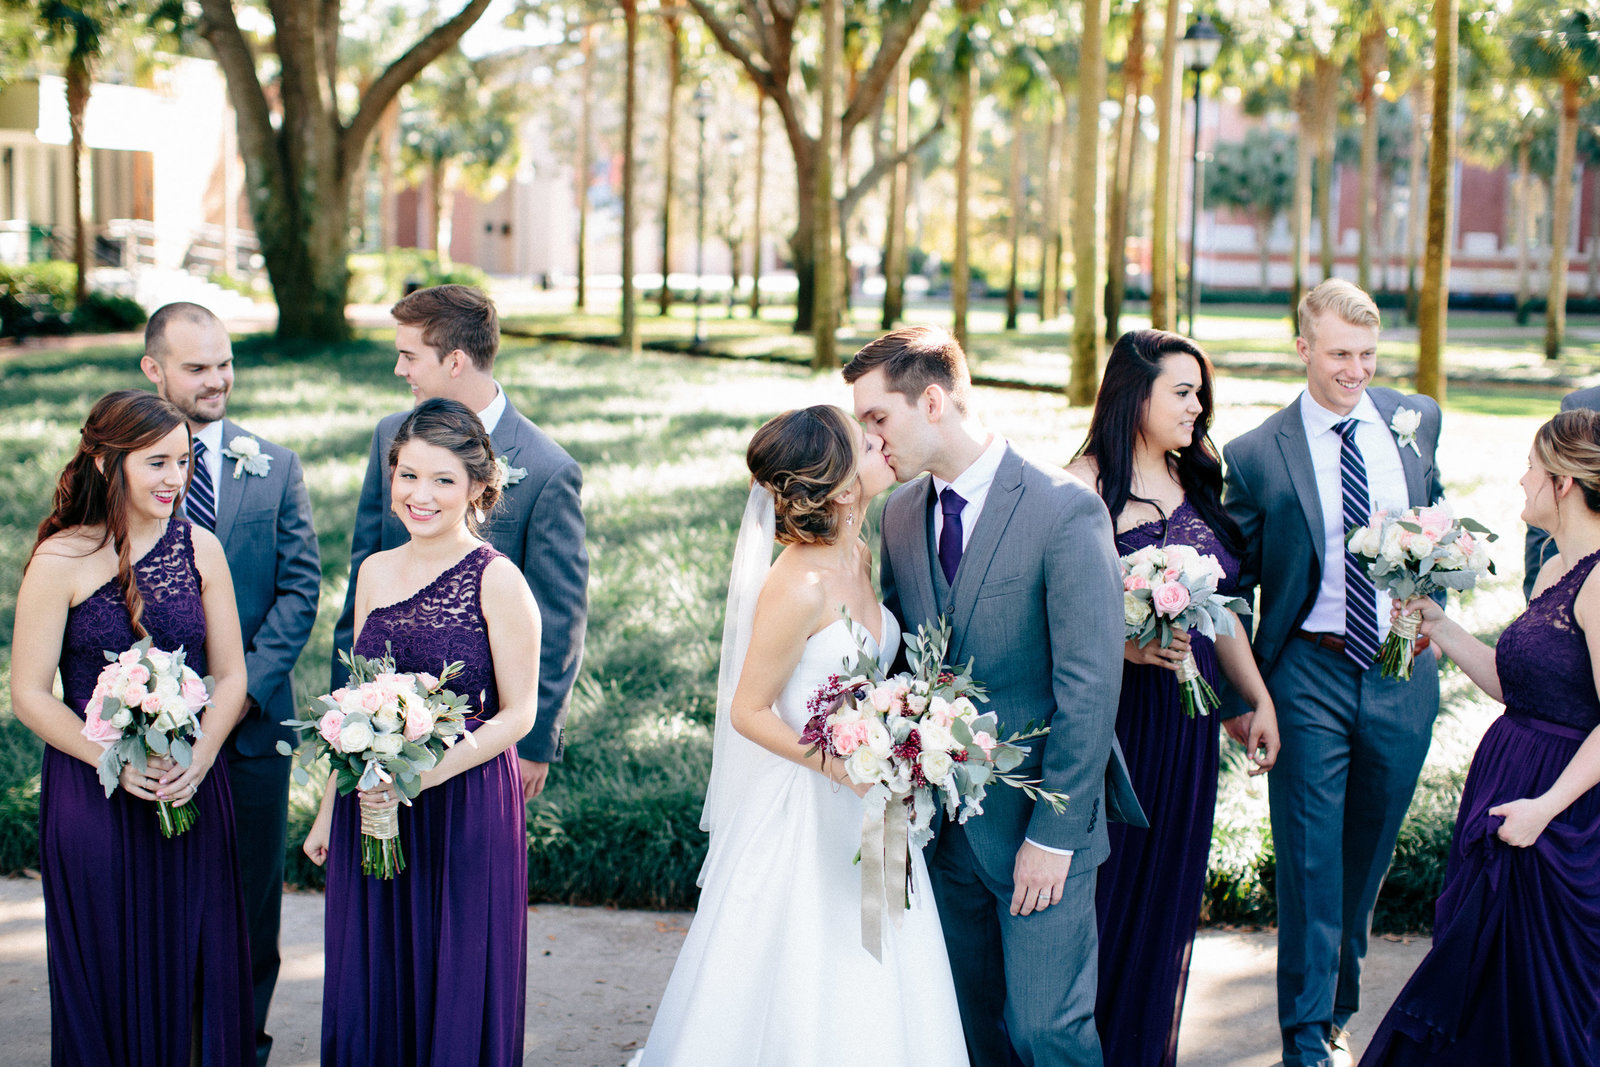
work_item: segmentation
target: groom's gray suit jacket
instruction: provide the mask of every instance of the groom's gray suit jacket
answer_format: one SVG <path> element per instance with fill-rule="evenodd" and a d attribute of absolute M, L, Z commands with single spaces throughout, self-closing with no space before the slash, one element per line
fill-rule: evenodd
<path fill-rule="evenodd" d="M 1127 781 L 1113 734 L 1123 670 L 1123 601 L 1119 567 L 1109 515 L 1098 494 L 1062 470 L 1034 465 L 1008 446 L 974 529 L 952 588 L 945 589 L 932 544 L 933 479 L 923 476 L 893 492 L 882 516 L 882 580 L 885 602 L 909 631 L 947 615 L 953 630 L 947 663 L 973 662 L 973 676 L 987 687 L 990 703 L 980 710 L 996 712 L 1002 737 L 1031 725 L 1050 727 L 1049 737 L 1036 741 L 1017 773 L 1070 796 L 1062 813 L 1003 784 L 989 788 L 982 816 L 965 824 L 974 852 L 987 870 L 1007 885 L 1024 837 L 1046 847 L 1074 850 L 1072 873 L 1091 870 L 1108 856 L 1105 789 L 1109 764 Z"/>
<path fill-rule="evenodd" d="M 585 525 L 580 507 L 581 471 L 575 459 L 516 409 L 509 401 L 490 437 L 496 456 L 527 472 L 513 485 L 509 485 L 481 535 L 523 572 L 540 610 L 542 630 L 539 658 L 539 707 L 535 725 L 517 744 L 518 756 L 537 762 L 559 762 L 563 748 L 563 730 L 570 692 L 582 658 L 587 612 L 588 557 L 585 546 Z M 349 586 L 342 614 L 334 631 L 333 685 L 343 685 L 347 676 L 337 656 L 353 644 L 355 589 L 361 563 L 375 551 L 393 549 L 410 539 L 406 529 L 391 509 L 388 453 L 399 426 L 409 412 L 398 412 L 381 419 L 374 435 L 353 532 Z"/>

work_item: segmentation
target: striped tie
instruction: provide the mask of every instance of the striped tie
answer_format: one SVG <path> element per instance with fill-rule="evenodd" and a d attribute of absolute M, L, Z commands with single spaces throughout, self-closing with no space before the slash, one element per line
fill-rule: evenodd
<path fill-rule="evenodd" d="M 191 481 L 185 503 L 185 509 L 190 519 L 207 530 L 214 532 L 216 520 L 215 497 L 210 471 L 205 459 L 206 447 L 196 436 L 193 440 L 193 465 Z"/>
<path fill-rule="evenodd" d="M 1376 589 L 1363 564 L 1350 550 L 1346 542 L 1344 558 L 1346 604 L 1345 653 L 1364 670 L 1377 658 L 1380 645 L 1378 637 Z M 1341 436 L 1340 464 L 1343 505 L 1342 513 L 1344 529 L 1348 531 L 1369 522 L 1372 514 L 1365 463 L 1355 439 L 1358 421 L 1352 418 L 1340 421 L 1334 428 Z"/>

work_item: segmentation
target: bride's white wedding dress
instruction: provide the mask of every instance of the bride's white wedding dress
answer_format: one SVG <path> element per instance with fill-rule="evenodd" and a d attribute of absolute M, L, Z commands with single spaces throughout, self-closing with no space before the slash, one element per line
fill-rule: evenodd
<path fill-rule="evenodd" d="M 699 906 L 662 999 L 640 1063 L 678 1067 L 832 1067 L 956 1067 L 968 1062 L 940 924 L 921 851 L 913 853 L 911 905 L 898 925 L 885 921 L 882 963 L 861 945 L 861 871 L 853 861 L 861 845 L 862 803 L 856 794 L 807 768 L 760 749 L 747 780 L 738 784 L 738 807 L 713 836 Z M 808 719 L 807 699 L 857 651 L 851 624 L 872 649 L 871 633 L 842 619 L 809 637 L 798 665 L 775 704 L 777 713 L 798 732 Z M 877 655 L 885 668 L 893 660 L 901 635 L 896 620 L 880 606 L 883 638 Z"/>

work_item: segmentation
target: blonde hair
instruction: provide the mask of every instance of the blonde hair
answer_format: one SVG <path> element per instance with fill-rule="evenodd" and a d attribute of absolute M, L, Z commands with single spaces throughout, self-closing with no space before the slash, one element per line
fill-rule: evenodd
<path fill-rule="evenodd" d="M 773 492 L 777 541 L 783 544 L 835 542 L 839 536 L 840 516 L 833 503 L 855 483 L 859 462 L 857 433 L 848 414 L 830 404 L 783 412 L 758 428 L 747 449 L 747 465 L 754 479 Z"/>
<path fill-rule="evenodd" d="M 1381 320 L 1377 306 L 1371 296 L 1357 286 L 1343 279 L 1329 278 L 1306 293 L 1302 298 L 1297 310 L 1297 322 L 1300 335 L 1309 342 L 1313 340 L 1311 324 L 1322 314 L 1329 313 L 1352 325 L 1380 329 Z"/>
<path fill-rule="evenodd" d="M 1593 512 L 1600 512 L 1600 414 L 1586 409 L 1560 413 L 1541 426 L 1536 433 L 1533 446 L 1535 457 L 1553 480 L 1563 476 L 1570 477 L 1581 490 L 1585 504 Z"/>

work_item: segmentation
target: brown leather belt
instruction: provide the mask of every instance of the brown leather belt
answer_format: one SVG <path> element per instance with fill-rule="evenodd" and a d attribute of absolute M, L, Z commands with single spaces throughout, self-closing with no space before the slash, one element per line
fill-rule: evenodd
<path fill-rule="evenodd" d="M 1344 637 L 1335 634 L 1312 632 L 1301 630 L 1295 630 L 1292 636 L 1307 641 L 1336 653 L 1343 654 L 1345 650 L 1346 644 Z"/>

